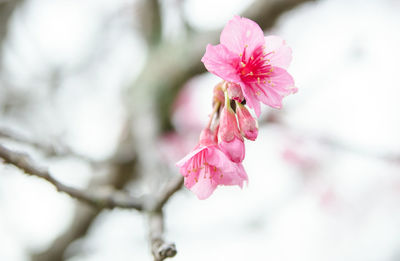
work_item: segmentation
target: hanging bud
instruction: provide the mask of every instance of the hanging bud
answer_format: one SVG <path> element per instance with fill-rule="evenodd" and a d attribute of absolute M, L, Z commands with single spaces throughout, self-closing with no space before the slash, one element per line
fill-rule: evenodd
<path fill-rule="evenodd" d="M 227 87 L 228 97 L 233 100 L 240 102 L 242 102 L 244 98 L 241 88 L 238 84 L 232 83 L 227 83 Z"/>
<path fill-rule="evenodd" d="M 218 102 L 221 104 L 225 103 L 224 102 L 224 92 L 222 88 L 224 82 L 220 82 L 214 87 L 213 94 L 213 107 L 215 103 Z"/>
<path fill-rule="evenodd" d="M 245 138 L 253 141 L 257 138 L 258 132 L 258 126 L 256 119 L 253 118 L 250 113 L 245 106 L 238 102 L 236 102 L 236 113 L 238 118 L 239 126 L 241 133 Z"/>
<path fill-rule="evenodd" d="M 221 149 L 232 161 L 237 163 L 242 162 L 245 156 L 245 150 L 243 138 L 239 130 L 235 114 L 230 105 L 230 101 L 225 91 L 225 105 L 221 113 L 219 126 L 218 133 L 218 143 Z"/>

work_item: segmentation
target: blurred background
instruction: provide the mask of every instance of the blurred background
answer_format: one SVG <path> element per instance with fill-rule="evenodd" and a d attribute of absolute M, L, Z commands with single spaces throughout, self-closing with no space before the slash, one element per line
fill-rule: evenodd
<path fill-rule="evenodd" d="M 81 189 L 122 191 L 137 196 L 156 191 L 179 173 L 174 164 L 194 146 L 211 110 L 212 89 L 220 80 L 206 71 L 200 60 L 208 43 L 217 44 L 222 27 L 236 14 L 253 19 L 269 34 L 281 35 L 293 49 L 293 60 L 289 69 L 300 92 L 285 98 L 283 110 L 264 109 L 259 122 L 260 128 L 257 142 L 246 142 L 245 164 L 250 184 L 242 190 L 236 187 L 220 187 L 208 200 L 200 201 L 184 187 L 165 205 L 166 238 L 176 244 L 178 253 L 174 260 L 291 260 L 318 261 L 325 260 L 400 261 L 400 102 L 399 68 L 400 54 L 400 0 L 257 0 L 251 1 L 229 0 L 0 0 L 0 141 L 4 146 L 26 153 L 64 183 Z M 0 261 L 47 261 L 152 260 L 147 235 L 147 223 L 142 214 L 134 210 L 96 210 L 57 191 L 45 181 L 27 176 L 11 165 L 0 164 Z"/>

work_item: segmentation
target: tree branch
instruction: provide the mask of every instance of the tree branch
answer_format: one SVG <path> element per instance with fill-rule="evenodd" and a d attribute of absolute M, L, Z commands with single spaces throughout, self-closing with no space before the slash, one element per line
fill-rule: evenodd
<path fill-rule="evenodd" d="M 113 193 L 105 194 L 97 194 L 84 190 L 77 189 L 66 185 L 62 183 L 53 177 L 51 175 L 47 170 L 42 169 L 34 164 L 28 155 L 12 151 L 1 145 L 0 146 L 0 158 L 3 158 L 5 162 L 11 164 L 24 171 L 24 173 L 44 179 L 56 187 L 57 191 L 63 192 L 76 199 L 89 204 L 97 208 L 107 208 L 111 209 L 117 207 L 130 209 L 143 210 L 143 205 L 142 200 L 125 195 L 124 196 Z"/>
<path fill-rule="evenodd" d="M 161 261 L 169 257 L 175 256 L 177 252 L 175 244 L 166 242 L 163 237 L 164 229 L 164 220 L 163 207 L 172 195 L 176 192 L 182 187 L 183 183 L 183 178 L 184 177 L 180 176 L 168 183 L 163 191 L 161 191 L 153 208 L 149 213 L 148 217 L 149 227 L 149 238 L 151 246 L 151 250 L 155 261 Z"/>

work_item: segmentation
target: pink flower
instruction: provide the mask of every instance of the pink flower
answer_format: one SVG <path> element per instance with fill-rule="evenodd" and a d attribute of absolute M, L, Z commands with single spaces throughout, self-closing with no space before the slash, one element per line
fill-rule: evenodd
<path fill-rule="evenodd" d="M 257 138 L 258 134 L 258 130 L 257 123 L 256 119 L 253 118 L 248 110 L 240 103 L 236 102 L 236 113 L 238 118 L 239 126 L 242 135 L 246 138 L 253 141 Z"/>
<path fill-rule="evenodd" d="M 218 134 L 218 143 L 221 149 L 232 161 L 237 163 L 242 162 L 245 156 L 245 148 L 243 138 L 238 128 L 236 117 L 234 112 L 230 106 L 230 100 L 226 97 L 225 105 L 221 113 Z"/>
<path fill-rule="evenodd" d="M 283 97 L 298 90 L 294 87 L 294 82 L 292 77 L 286 70 L 290 63 L 291 59 L 291 50 L 281 38 L 276 36 L 269 36 L 265 37 L 260 27 L 254 22 L 246 18 L 236 16 L 230 20 L 221 33 L 220 40 L 221 44 L 214 46 L 209 44 L 203 57 L 202 61 L 207 69 L 211 72 L 225 80 L 240 85 L 248 106 L 254 109 L 258 117 L 260 114 L 260 101 L 267 105 L 276 108 L 281 108 Z"/>
<path fill-rule="evenodd" d="M 248 180 L 247 175 L 242 165 L 243 164 L 233 162 L 218 148 L 212 132 L 207 128 L 202 131 L 199 143 L 194 150 L 177 163 L 181 173 L 185 178 L 184 184 L 189 189 L 196 194 L 199 199 L 206 199 L 211 195 L 218 185 L 237 185 L 241 187 L 243 186 L 243 182 Z"/>

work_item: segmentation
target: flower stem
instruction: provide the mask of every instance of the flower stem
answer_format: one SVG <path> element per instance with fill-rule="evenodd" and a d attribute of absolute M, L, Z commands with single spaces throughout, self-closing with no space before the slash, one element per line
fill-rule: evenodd
<path fill-rule="evenodd" d="M 214 107 L 212 113 L 210 114 L 210 118 L 208 124 L 207 123 L 207 128 L 210 128 L 211 124 L 215 114 L 218 110 L 221 104 L 220 102 L 216 102 L 214 105 Z"/>

